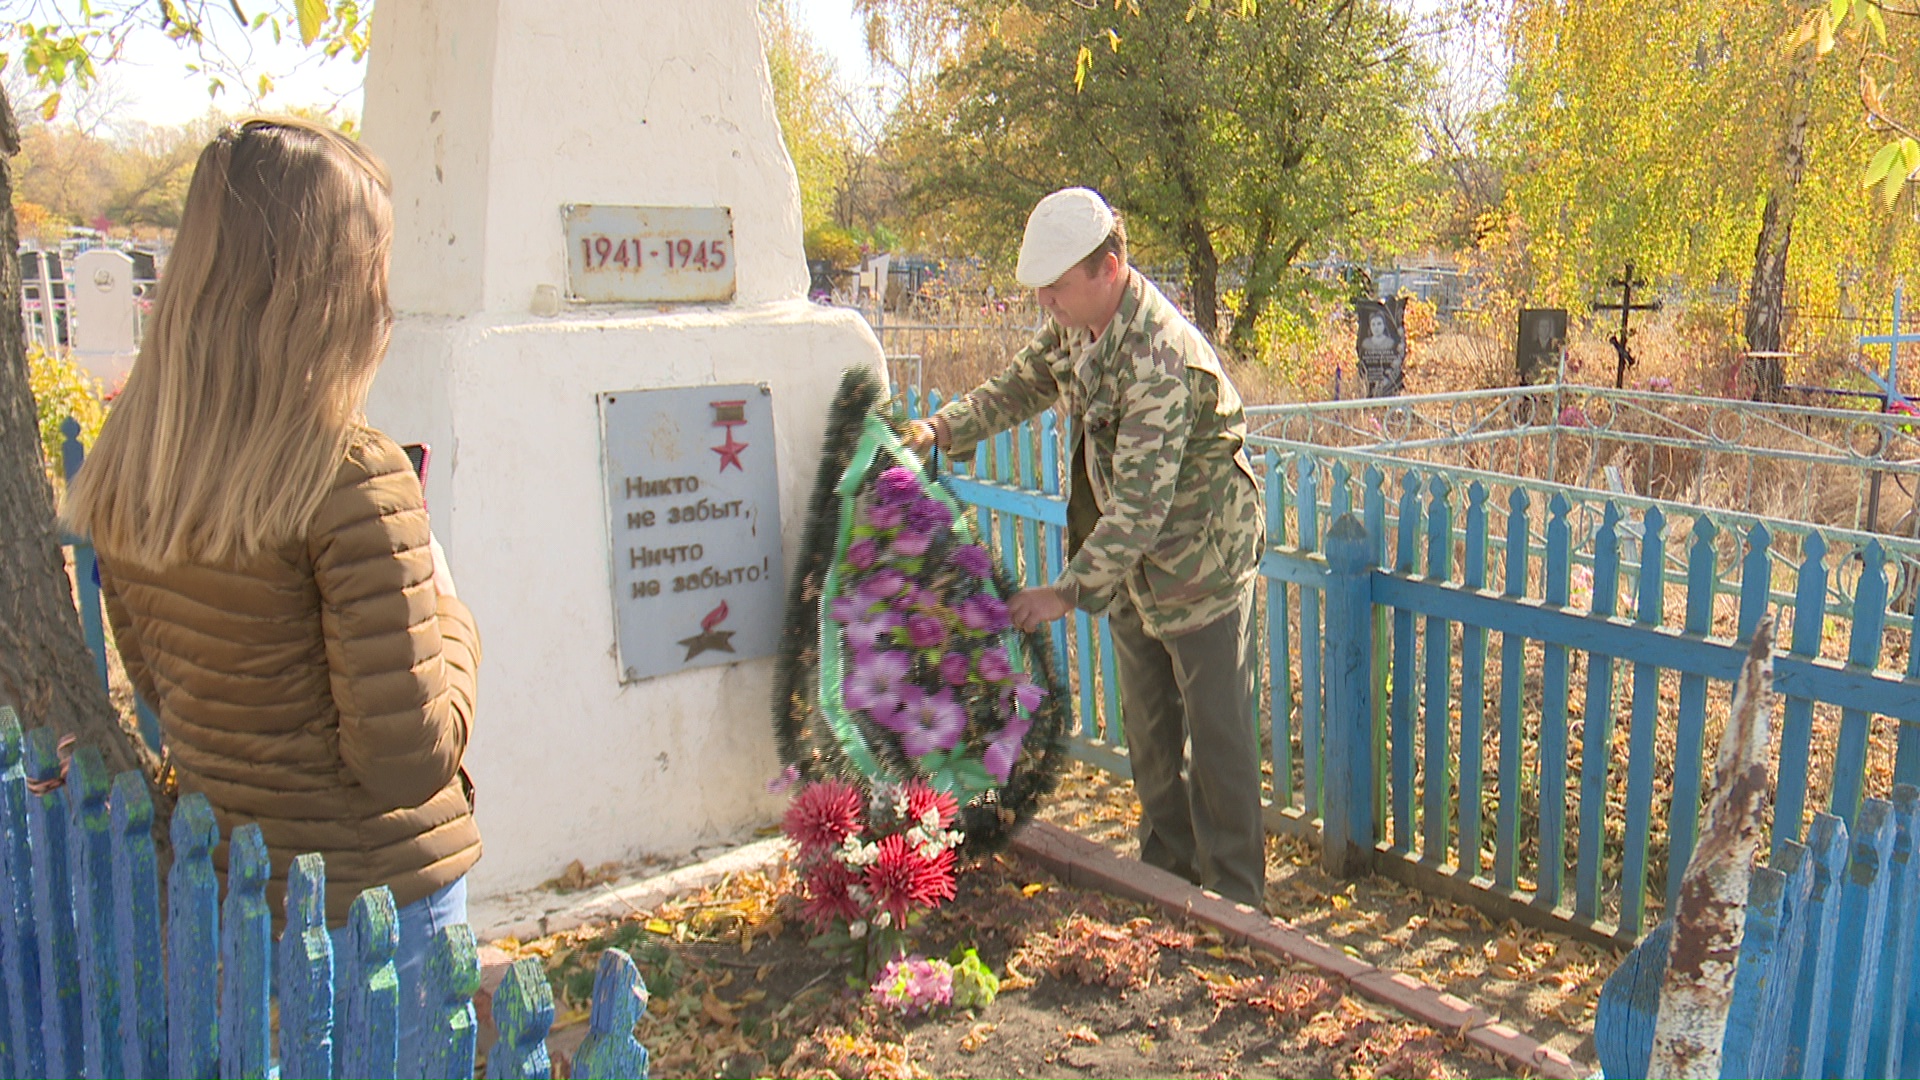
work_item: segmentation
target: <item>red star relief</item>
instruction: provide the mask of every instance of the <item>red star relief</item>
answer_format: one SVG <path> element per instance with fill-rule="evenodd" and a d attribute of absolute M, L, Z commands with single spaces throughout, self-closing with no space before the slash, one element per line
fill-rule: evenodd
<path fill-rule="evenodd" d="M 739 471 L 745 472 L 741 459 L 741 453 L 750 445 L 735 440 L 730 424 L 727 429 L 726 441 L 721 445 L 710 449 L 721 456 L 719 471 L 723 471 L 730 465 Z"/>

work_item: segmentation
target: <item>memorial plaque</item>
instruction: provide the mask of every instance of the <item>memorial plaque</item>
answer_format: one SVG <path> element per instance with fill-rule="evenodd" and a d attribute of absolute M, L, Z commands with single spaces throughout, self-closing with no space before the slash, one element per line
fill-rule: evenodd
<path fill-rule="evenodd" d="M 687 302 L 732 300 L 735 290 L 735 254 L 730 207 L 647 207 L 569 204 L 562 209 L 568 262 L 568 299 L 579 302 Z"/>
<path fill-rule="evenodd" d="M 619 663 L 622 682 L 774 654 L 784 611 L 778 483 L 770 390 L 764 383 L 612 392 L 599 394 Z"/>

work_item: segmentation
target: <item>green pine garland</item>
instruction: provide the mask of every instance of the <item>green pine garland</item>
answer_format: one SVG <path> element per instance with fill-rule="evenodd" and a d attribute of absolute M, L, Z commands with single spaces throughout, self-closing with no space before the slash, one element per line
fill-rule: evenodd
<path fill-rule="evenodd" d="M 773 704 L 776 736 L 781 759 L 808 782 L 836 776 L 864 787 L 881 778 L 903 779 L 904 760 L 897 754 L 876 754 L 868 747 L 877 728 L 843 713 L 837 726 L 820 706 L 822 610 L 834 598 L 827 594 L 841 528 L 841 486 L 870 418 L 883 406 L 883 389 L 873 373 L 867 369 L 848 369 L 829 409 L 820 462 L 798 560 L 791 578 L 777 664 Z M 1021 754 L 1006 784 L 975 797 L 962 807 L 959 824 L 965 835 L 963 854 L 977 854 L 1002 848 L 1014 829 L 1032 817 L 1040 798 L 1054 790 L 1065 759 L 1065 739 L 1071 720 L 1068 691 L 1052 652 L 1049 634 L 1012 632 L 1024 652 L 1024 667 L 1048 693 L 1035 711 Z M 992 580 L 1001 598 L 1011 597 L 1019 586 L 996 558 Z"/>

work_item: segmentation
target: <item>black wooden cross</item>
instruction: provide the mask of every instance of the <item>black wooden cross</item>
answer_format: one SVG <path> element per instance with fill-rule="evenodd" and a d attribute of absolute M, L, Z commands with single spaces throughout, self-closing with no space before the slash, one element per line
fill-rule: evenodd
<path fill-rule="evenodd" d="M 1617 353 L 1615 388 L 1623 388 L 1626 369 L 1637 364 L 1629 349 L 1629 315 L 1635 311 L 1656 311 L 1660 309 L 1659 301 L 1635 303 L 1633 297 L 1635 288 L 1645 289 L 1648 282 L 1636 278 L 1634 263 L 1630 260 L 1625 263 L 1623 277 L 1609 282 L 1613 287 L 1621 289 L 1621 301 L 1616 304 L 1595 304 L 1594 311 L 1620 311 L 1620 324 L 1618 332 L 1607 339 Z"/>

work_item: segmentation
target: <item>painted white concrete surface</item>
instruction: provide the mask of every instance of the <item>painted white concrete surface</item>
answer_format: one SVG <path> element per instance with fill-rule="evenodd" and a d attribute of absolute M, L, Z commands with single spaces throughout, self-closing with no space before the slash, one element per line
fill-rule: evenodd
<path fill-rule="evenodd" d="M 763 786 L 777 770 L 770 720 L 771 659 L 697 670 L 621 686 L 615 658 L 610 555 L 595 394 L 606 391 L 767 381 L 773 390 L 784 552 L 790 565 L 802 528 L 827 406 L 842 368 L 880 365 L 879 343 L 858 316 L 807 304 L 796 181 L 780 142 L 751 0 L 691 4 L 625 1 L 424 0 L 378 7 L 367 85 L 366 140 L 393 170 L 396 213 L 394 342 L 368 405 L 368 419 L 398 439 L 434 446 L 427 501 L 463 597 L 475 611 L 484 645 L 477 727 L 469 754 L 486 854 L 472 877 L 476 897 L 536 886 L 576 858 L 589 865 L 647 855 L 671 857 L 770 823 L 781 805 Z M 528 313 L 536 285 L 563 286 L 562 203 L 732 206 L 739 266 L 735 304 L 594 306 L 547 318 Z"/>

